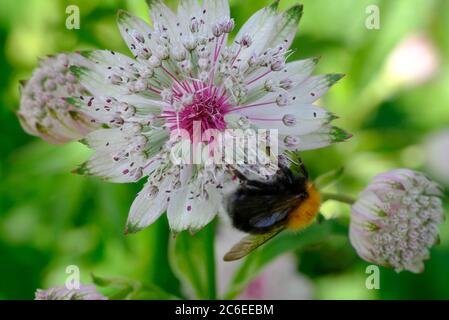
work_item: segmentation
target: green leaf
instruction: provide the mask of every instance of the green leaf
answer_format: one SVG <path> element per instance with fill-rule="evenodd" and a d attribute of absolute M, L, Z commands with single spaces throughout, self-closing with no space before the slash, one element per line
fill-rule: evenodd
<path fill-rule="evenodd" d="M 187 290 L 187 292 L 193 292 L 198 299 L 216 299 L 215 261 L 214 246 L 214 232 L 215 228 L 213 223 L 210 224 L 194 235 L 192 235 L 185 231 L 177 235 L 171 242 L 169 255 L 171 267 L 179 278 L 182 284 Z"/>
<path fill-rule="evenodd" d="M 105 294 L 110 300 L 167 300 L 180 299 L 177 297 L 168 293 L 154 285 L 142 284 L 141 282 L 129 279 L 115 278 L 109 278 L 99 277 L 92 274 L 93 281 L 96 286 L 104 288 Z"/>
<path fill-rule="evenodd" d="M 325 188 L 336 182 L 339 178 L 340 179 L 344 172 L 344 168 L 342 167 L 325 173 L 316 178 L 314 182 L 315 186 L 320 190 Z"/>
<path fill-rule="evenodd" d="M 310 245 L 316 244 L 321 242 L 333 233 L 342 232 L 338 222 L 334 220 L 329 220 L 320 224 L 316 224 L 299 233 L 294 233 L 284 232 L 282 233 L 248 256 L 234 275 L 234 277 L 229 286 L 227 292 L 224 297 L 226 299 L 235 299 L 262 270 L 269 263 L 284 253 L 300 249 Z"/>
<path fill-rule="evenodd" d="M 93 281 L 96 286 L 105 288 L 105 294 L 109 299 L 114 300 L 128 300 L 132 293 L 139 289 L 140 284 L 136 281 L 129 280 L 125 279 L 111 278 L 105 278 L 97 276 L 93 274 L 91 276 Z"/>
<path fill-rule="evenodd" d="M 130 297 L 131 300 L 179 300 L 180 298 L 164 291 L 160 288 L 154 285 L 144 285 L 135 292 L 134 291 Z"/>

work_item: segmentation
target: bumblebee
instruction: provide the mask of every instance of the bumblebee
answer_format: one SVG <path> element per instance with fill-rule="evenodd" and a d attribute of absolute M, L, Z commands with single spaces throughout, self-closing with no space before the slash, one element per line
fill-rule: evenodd
<path fill-rule="evenodd" d="M 241 184 L 237 190 L 227 197 L 225 206 L 235 228 L 249 234 L 233 247 L 224 257 L 225 261 L 239 260 L 286 229 L 295 231 L 303 229 L 311 224 L 319 211 L 321 200 L 320 194 L 309 179 L 308 173 L 304 165 L 300 161 L 298 173 L 294 172 L 291 168 L 285 165 L 280 165 L 276 174 L 266 181 L 254 180 L 249 179 L 240 172 L 236 172 L 236 176 L 240 179 Z"/>

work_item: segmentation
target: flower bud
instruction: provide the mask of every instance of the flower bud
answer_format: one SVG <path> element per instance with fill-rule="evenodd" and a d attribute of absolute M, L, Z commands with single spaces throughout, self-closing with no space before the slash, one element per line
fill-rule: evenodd
<path fill-rule="evenodd" d="M 188 36 L 188 37 L 183 38 L 182 43 L 187 50 L 190 51 L 194 50 L 197 47 L 198 43 L 196 38 L 192 36 Z"/>
<path fill-rule="evenodd" d="M 284 106 L 288 105 L 290 101 L 289 96 L 287 93 L 282 93 L 278 95 L 276 99 L 276 104 L 281 107 Z"/>
<path fill-rule="evenodd" d="M 161 59 L 160 59 L 154 55 L 149 59 L 149 63 L 152 68 L 157 68 L 161 66 L 162 64 L 162 63 Z"/>
<path fill-rule="evenodd" d="M 240 40 L 239 42 L 242 47 L 250 47 L 252 43 L 252 39 L 250 35 L 249 34 L 245 34 Z"/>
<path fill-rule="evenodd" d="M 280 87 L 285 90 L 289 90 L 292 89 L 293 85 L 293 81 L 291 79 L 287 78 L 280 81 Z"/>
<path fill-rule="evenodd" d="M 80 96 L 86 94 L 86 89 L 80 84 L 75 76 L 69 68 L 74 65 L 79 67 L 85 62 L 80 54 L 60 54 L 41 61 L 40 65 L 33 73 L 31 79 L 25 82 L 21 90 L 21 96 L 20 107 L 18 111 L 18 116 L 24 130 L 33 135 L 38 136 L 51 143 L 63 143 L 74 140 L 77 140 L 83 137 L 96 127 L 90 117 L 74 109 L 64 98 L 72 96 Z"/>
<path fill-rule="evenodd" d="M 223 25 L 223 31 L 226 33 L 231 33 L 234 28 L 235 24 L 234 19 L 226 18 L 225 18 L 222 25 Z"/>
<path fill-rule="evenodd" d="M 186 50 L 182 47 L 178 46 L 179 47 L 173 47 L 172 50 L 171 54 L 173 58 L 176 62 L 179 62 L 185 60 L 187 56 L 187 54 Z"/>
<path fill-rule="evenodd" d="M 224 31 L 223 28 L 222 24 L 219 23 L 215 24 L 212 28 L 212 32 L 214 36 L 218 38 L 219 37 L 223 34 Z"/>
<path fill-rule="evenodd" d="M 367 261 L 388 267 L 392 267 L 398 272 L 406 270 L 416 273 L 422 272 L 424 268 L 423 261 L 429 258 L 429 249 L 438 242 L 438 225 L 442 223 L 444 217 L 441 198 L 442 193 L 438 185 L 430 180 L 421 173 L 405 169 L 398 169 L 377 176 L 361 194 L 352 208 L 351 214 L 350 233 L 351 243 L 361 258 Z"/>
<path fill-rule="evenodd" d="M 168 47 L 163 45 L 158 45 L 156 48 L 156 53 L 157 57 L 161 60 L 166 60 L 170 57 L 170 53 Z"/>
<path fill-rule="evenodd" d="M 264 84 L 264 89 L 269 92 L 275 92 L 279 89 L 279 85 L 278 81 L 276 81 L 270 78 L 271 79 L 266 80 Z"/>
<path fill-rule="evenodd" d="M 285 67 L 285 62 L 282 60 L 275 60 L 271 65 L 271 70 L 274 71 L 280 71 L 284 69 Z"/>
<path fill-rule="evenodd" d="M 299 137 L 293 136 L 286 136 L 284 140 L 284 142 L 287 148 L 289 149 L 293 149 L 297 148 L 300 144 L 300 140 Z"/>
<path fill-rule="evenodd" d="M 296 126 L 297 122 L 295 115 L 287 114 L 283 117 L 283 121 L 284 125 L 289 126 L 289 127 Z"/>
<path fill-rule="evenodd" d="M 199 32 L 200 26 L 200 25 L 199 21 L 195 18 L 193 18 L 190 23 L 190 29 L 191 33 L 195 33 Z"/>

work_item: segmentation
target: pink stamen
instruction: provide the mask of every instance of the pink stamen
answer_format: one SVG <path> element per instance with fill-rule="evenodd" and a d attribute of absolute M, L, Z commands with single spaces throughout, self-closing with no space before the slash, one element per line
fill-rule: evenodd
<path fill-rule="evenodd" d="M 248 117 L 249 120 L 262 121 L 283 121 L 283 119 L 269 118 L 260 118 L 252 117 Z"/>
<path fill-rule="evenodd" d="M 215 48 L 214 53 L 214 58 L 212 66 L 211 71 L 209 86 L 212 87 L 213 81 L 215 77 L 216 67 L 218 59 L 224 43 L 226 36 L 224 33 L 221 37 L 221 41 L 218 37 L 216 40 Z"/>
<path fill-rule="evenodd" d="M 222 132 L 227 126 L 224 117 L 230 110 L 230 106 L 218 96 L 216 88 L 207 87 L 206 90 L 194 93 L 193 102 L 189 105 L 185 106 L 179 113 L 178 121 L 179 123 L 179 127 L 188 131 L 192 136 L 193 130 L 194 122 L 201 122 L 201 131 L 203 132 L 209 129 L 216 129 Z"/>
<path fill-rule="evenodd" d="M 232 109 L 231 112 L 237 111 L 249 108 L 251 108 L 255 107 L 268 105 L 276 103 L 276 101 L 270 101 L 272 102 L 267 102 L 261 103 L 250 105 L 240 107 Z"/>
<path fill-rule="evenodd" d="M 179 82 L 179 81 L 168 69 L 163 66 L 161 66 L 162 70 L 168 74 L 169 76 L 170 77 L 183 89 L 188 92 L 188 89 L 187 88 L 183 86 L 183 84 Z"/>
<path fill-rule="evenodd" d="M 187 88 L 189 93 L 193 92 L 194 90 L 193 91 L 188 81 L 185 81 L 183 82 L 185 87 Z"/>
<path fill-rule="evenodd" d="M 214 49 L 214 61 L 215 63 L 215 59 L 217 55 L 217 51 L 219 42 L 219 38 L 216 38 Z"/>
<path fill-rule="evenodd" d="M 240 54 L 242 50 L 242 46 L 241 45 L 238 51 L 232 61 L 231 65 L 232 67 Z"/>
<path fill-rule="evenodd" d="M 143 168 L 143 170 L 147 169 L 153 162 L 154 164 L 154 160 L 152 160 L 148 162 Z"/>
<path fill-rule="evenodd" d="M 159 95 L 161 94 L 161 91 L 158 90 L 149 86 L 147 87 L 149 91 L 150 89 L 150 91 Z"/>
<path fill-rule="evenodd" d="M 270 70 L 269 70 L 256 78 L 248 82 L 246 85 L 249 85 L 261 79 L 272 72 L 271 68 Z"/>
<path fill-rule="evenodd" d="M 215 63 L 218 59 L 220 53 L 222 49 L 226 36 L 224 33 L 221 37 L 221 39 L 218 50 L 216 52 L 214 57 L 214 61 Z"/>

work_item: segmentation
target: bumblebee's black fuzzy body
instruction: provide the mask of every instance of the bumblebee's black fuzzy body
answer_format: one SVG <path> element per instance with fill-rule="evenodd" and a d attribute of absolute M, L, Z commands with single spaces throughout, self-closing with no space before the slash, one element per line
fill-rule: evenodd
<path fill-rule="evenodd" d="M 232 220 L 234 227 L 247 233 L 254 234 L 263 234 L 271 231 L 287 223 L 290 213 L 300 206 L 301 203 L 309 196 L 307 189 L 308 177 L 307 173 L 303 167 L 303 174 L 298 176 L 294 175 L 290 169 L 286 167 L 280 167 L 279 171 L 267 181 L 249 180 L 239 173 L 237 175 L 243 183 L 227 200 L 227 210 Z"/>

